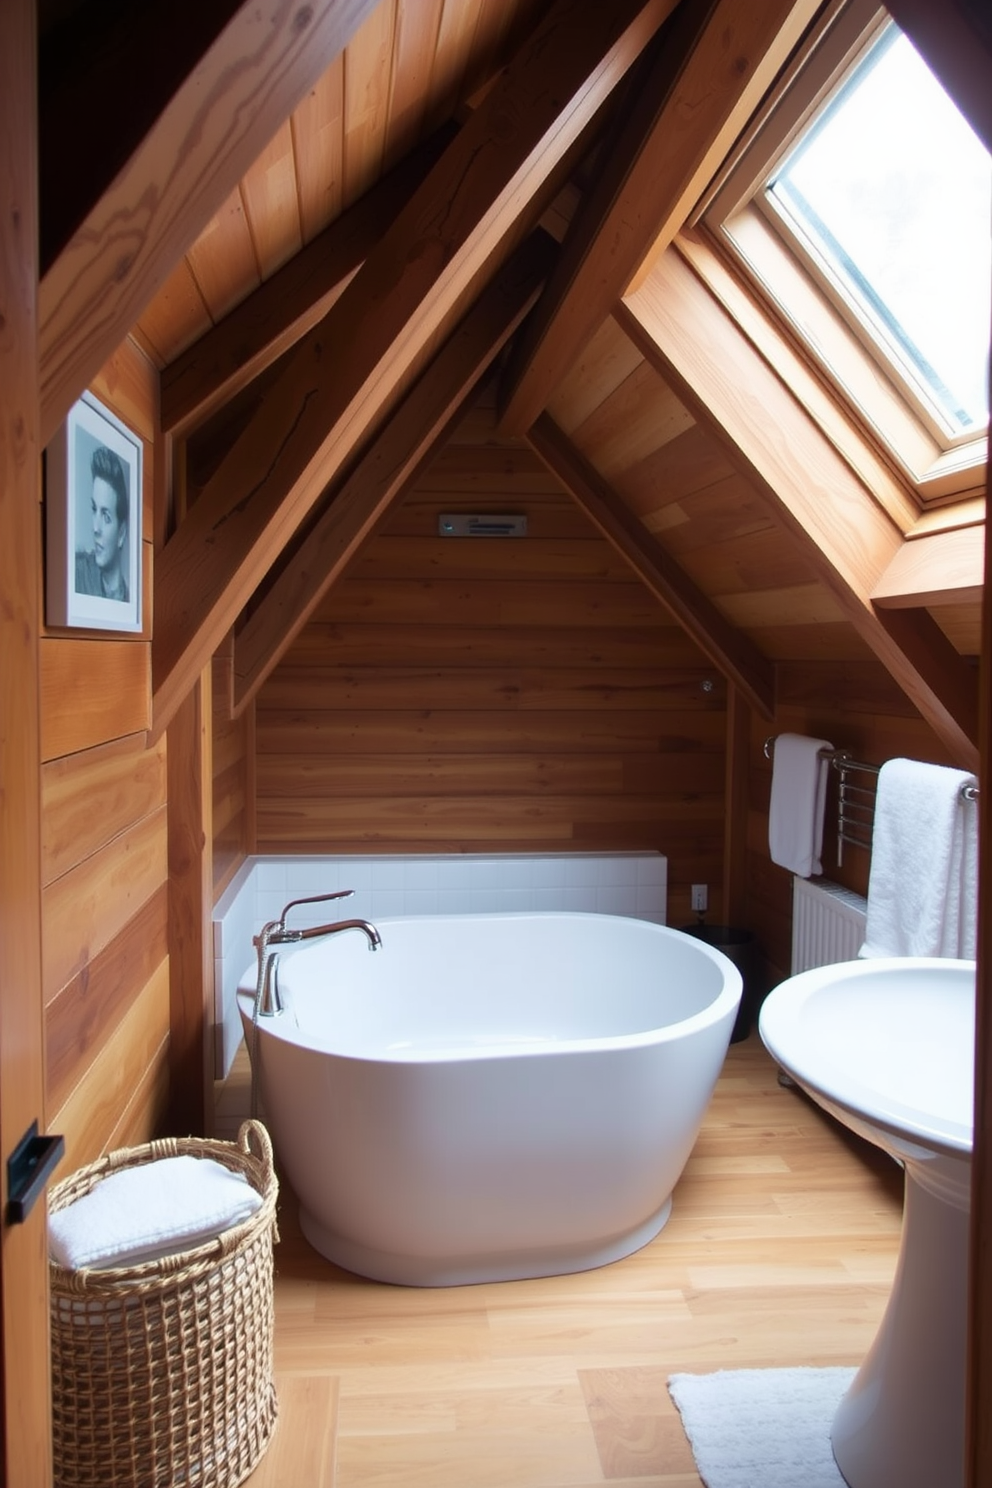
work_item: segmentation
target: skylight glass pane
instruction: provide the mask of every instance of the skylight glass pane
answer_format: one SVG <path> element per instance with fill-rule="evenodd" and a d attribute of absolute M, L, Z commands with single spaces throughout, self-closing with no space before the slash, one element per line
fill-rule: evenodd
<path fill-rule="evenodd" d="M 853 299 L 888 351 L 942 413 L 951 433 L 976 432 L 987 424 L 989 407 L 989 333 L 992 291 L 992 162 L 987 151 L 906 38 L 892 24 L 771 182 L 768 193 L 797 231 L 805 237 L 849 300 Z"/>

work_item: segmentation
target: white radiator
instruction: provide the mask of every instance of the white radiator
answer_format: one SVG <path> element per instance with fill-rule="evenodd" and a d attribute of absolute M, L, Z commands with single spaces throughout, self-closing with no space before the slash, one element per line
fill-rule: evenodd
<path fill-rule="evenodd" d="M 864 897 L 828 880 L 809 880 L 793 877 L 793 924 L 791 972 L 795 974 L 814 967 L 856 959 L 865 938 L 867 901 Z"/>

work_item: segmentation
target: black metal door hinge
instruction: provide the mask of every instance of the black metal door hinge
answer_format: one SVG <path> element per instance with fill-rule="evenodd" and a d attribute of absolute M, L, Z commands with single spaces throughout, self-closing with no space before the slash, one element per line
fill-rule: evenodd
<path fill-rule="evenodd" d="M 8 1196 L 6 1219 L 9 1224 L 23 1223 L 65 1151 L 65 1138 L 60 1135 L 41 1137 L 38 1133 L 38 1122 L 34 1121 L 7 1160 Z"/>

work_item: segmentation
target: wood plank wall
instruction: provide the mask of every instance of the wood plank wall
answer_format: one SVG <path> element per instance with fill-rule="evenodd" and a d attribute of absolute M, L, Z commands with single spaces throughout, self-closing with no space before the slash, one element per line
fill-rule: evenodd
<path fill-rule="evenodd" d="M 259 852 L 457 852 L 658 849 L 669 856 L 669 922 L 689 919 L 689 884 L 707 881 L 718 914 L 722 856 L 726 692 L 723 681 L 525 446 L 496 436 L 492 396 L 485 394 L 402 506 L 369 541 L 259 695 L 257 711 L 257 827 Z M 442 511 L 525 513 L 530 527 L 526 539 L 456 539 L 437 536 L 437 518 Z"/>
<path fill-rule="evenodd" d="M 254 769 L 255 764 L 254 705 L 250 704 L 238 719 L 231 718 L 231 636 L 213 657 L 212 670 L 213 855 L 212 868 L 214 903 L 220 897 L 246 856 L 256 851 L 254 814 L 255 800 Z"/>
<path fill-rule="evenodd" d="M 158 394 L 158 372 L 129 340 L 104 368 L 92 391 L 144 439 L 144 623 L 142 635 L 123 637 L 45 628 L 41 641 L 42 873 L 43 990 L 46 1012 L 46 1079 L 49 1128 L 67 1135 L 65 1173 L 114 1147 L 149 1138 L 162 1120 L 168 1097 L 169 986 L 167 940 L 167 800 L 165 744 L 145 742 L 150 720 L 150 584 Z"/>
<path fill-rule="evenodd" d="M 745 918 L 762 951 L 768 987 L 789 974 L 791 957 L 792 875 L 771 862 L 768 851 L 768 818 L 772 770 L 763 748 L 767 736 L 790 731 L 830 741 L 835 747 L 849 750 L 855 759 L 878 765 L 893 757 L 907 757 L 960 767 L 879 663 L 866 655 L 863 660 L 796 660 L 777 664 L 777 709 L 772 724 L 752 717 L 750 744 L 749 812 L 747 830 Z M 837 775 L 830 772 L 825 820 L 823 876 L 863 894 L 868 888 L 869 852 L 845 844 L 842 865 L 837 866 Z M 873 788 L 871 776 L 862 781 Z"/>

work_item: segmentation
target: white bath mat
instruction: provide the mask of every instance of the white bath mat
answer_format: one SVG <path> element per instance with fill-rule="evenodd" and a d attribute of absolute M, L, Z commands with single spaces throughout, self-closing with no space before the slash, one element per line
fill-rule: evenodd
<path fill-rule="evenodd" d="M 704 1375 L 679 1374 L 669 1377 L 669 1391 L 681 1415 L 700 1475 L 708 1488 L 846 1488 L 833 1457 L 829 1438 L 833 1415 L 856 1370 L 848 1367 L 721 1371 Z"/>

